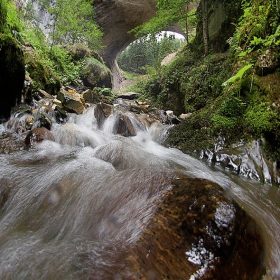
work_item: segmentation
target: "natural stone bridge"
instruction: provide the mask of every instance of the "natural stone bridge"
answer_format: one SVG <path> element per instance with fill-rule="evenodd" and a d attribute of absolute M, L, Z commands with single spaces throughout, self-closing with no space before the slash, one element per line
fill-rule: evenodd
<path fill-rule="evenodd" d="M 107 66 L 112 70 L 114 78 L 114 86 L 118 85 L 123 79 L 116 62 L 116 58 L 129 44 L 135 40 L 134 34 L 129 34 L 128 32 L 137 26 L 151 19 L 156 14 L 156 0 L 94 0 L 96 20 L 104 31 L 103 44 L 105 47 L 101 54 Z M 180 28 L 173 27 L 168 30 L 183 33 Z"/>
<path fill-rule="evenodd" d="M 156 0 L 94 0 L 96 22 L 100 25 L 104 32 L 103 43 L 105 47 L 101 54 L 107 66 L 112 70 L 114 78 L 114 86 L 117 86 L 124 78 L 120 72 L 116 62 L 116 58 L 129 44 L 135 40 L 134 34 L 128 34 L 129 31 L 141 24 L 150 20 L 156 13 Z M 226 40 L 231 37 L 235 29 L 235 25 L 233 23 L 237 22 L 242 10 L 240 5 L 241 1 L 237 1 L 234 10 L 231 1 L 217 0 L 207 1 L 208 9 L 208 24 L 209 46 L 217 51 L 223 51 L 227 48 L 227 44 Z M 199 22 L 197 28 L 197 43 L 203 44 L 202 27 L 202 22 Z M 178 26 L 168 28 L 168 30 L 183 34 L 182 29 Z"/>

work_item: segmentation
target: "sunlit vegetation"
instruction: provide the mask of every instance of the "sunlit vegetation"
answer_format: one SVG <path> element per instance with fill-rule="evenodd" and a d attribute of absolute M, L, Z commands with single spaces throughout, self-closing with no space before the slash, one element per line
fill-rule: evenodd
<path fill-rule="evenodd" d="M 279 132 L 280 122 L 279 112 L 280 104 L 277 89 L 279 77 L 279 65 L 278 63 L 280 50 L 279 23 L 279 1 L 269 1 L 251 0 L 242 2 L 240 20 L 235 23 L 236 27 L 233 35 L 227 37 L 228 48 L 226 52 L 220 53 L 215 50 L 215 45 L 211 46 L 211 40 L 209 44 L 209 54 L 203 58 L 203 46 L 199 45 L 202 40 L 198 40 L 199 36 L 203 38 L 203 27 L 197 37 L 182 49 L 171 64 L 147 73 L 148 79 L 138 83 L 136 89 L 142 92 L 144 96 L 161 108 L 173 109 L 176 114 L 185 113 L 193 113 L 189 118 L 171 130 L 167 145 L 178 147 L 185 151 L 192 152 L 207 148 L 214 149 L 216 138 L 225 138 L 225 145 L 229 146 L 242 140 L 260 139 L 262 146 L 272 160 L 280 160 L 280 136 Z M 137 29 L 138 33 L 146 30 L 152 30 L 153 20 Z M 231 3 L 235 6 L 230 10 L 238 9 L 237 3 Z M 198 19 L 201 23 L 202 14 L 197 14 Z M 161 15 L 159 11 L 157 15 L 159 21 Z"/>
<path fill-rule="evenodd" d="M 122 70 L 123 70 L 140 74 L 144 74 L 147 72 L 147 68 L 152 67 L 156 68 L 160 67 L 161 61 L 169 54 L 177 51 L 182 44 L 184 40 L 176 38 L 174 34 L 168 34 L 165 32 L 162 39 L 155 35 L 148 36 L 138 39 L 132 43 L 119 55 L 118 59 L 118 63 Z"/>
<path fill-rule="evenodd" d="M 20 45 L 24 46 L 24 50 L 26 63 L 26 70 L 30 77 L 34 79 L 35 86 L 46 88 L 47 84 L 56 84 L 58 79 L 60 84 L 78 84 L 80 81 L 80 71 L 83 67 L 85 62 L 84 58 L 75 60 L 66 46 L 73 45 L 73 49 L 83 49 L 86 57 L 93 51 L 101 48 L 101 43 L 102 33 L 100 29 L 94 22 L 94 10 L 91 1 L 80 0 L 72 2 L 60 0 L 53 3 L 49 1 L 35 1 L 40 7 L 50 14 L 50 22 L 43 28 L 48 31 L 48 35 L 43 32 L 38 15 L 35 10 L 34 1 L 29 1 L 26 6 L 20 7 L 16 7 L 14 2 L 9 0 L 3 0 L 1 8 L 1 32 L 9 35 L 17 40 Z"/>

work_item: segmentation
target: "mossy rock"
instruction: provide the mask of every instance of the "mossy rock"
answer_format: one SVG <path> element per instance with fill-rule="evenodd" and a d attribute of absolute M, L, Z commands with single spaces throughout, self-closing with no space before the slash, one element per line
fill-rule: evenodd
<path fill-rule="evenodd" d="M 58 92 L 61 86 L 59 79 L 44 62 L 35 52 L 32 48 L 28 48 L 25 52 L 26 68 L 27 71 L 34 84 L 35 89 L 40 89 L 44 90 L 49 93 L 49 94 L 54 95 Z"/>
<path fill-rule="evenodd" d="M 20 101 L 21 93 L 23 88 L 25 75 L 25 69 L 24 56 L 22 50 L 16 41 L 16 40 L 9 36 L 8 35 L 0 34 L 0 80 L 1 90 L 0 96 L 1 100 L 0 105 L 0 117 L 9 118 L 10 114 L 11 107 L 15 105 L 17 101 Z"/>
<path fill-rule="evenodd" d="M 97 87 L 101 87 L 112 88 L 112 74 L 110 70 L 107 66 L 96 59 L 91 57 L 86 60 L 86 65 L 82 71 L 81 72 L 82 82 L 83 80 L 84 85 L 91 88 Z"/>
<path fill-rule="evenodd" d="M 92 50 L 81 44 L 75 44 L 73 45 L 67 45 L 62 47 L 65 49 L 66 49 L 74 61 L 79 61 L 84 59 L 88 57 L 91 57 L 103 63 L 102 57 Z"/>

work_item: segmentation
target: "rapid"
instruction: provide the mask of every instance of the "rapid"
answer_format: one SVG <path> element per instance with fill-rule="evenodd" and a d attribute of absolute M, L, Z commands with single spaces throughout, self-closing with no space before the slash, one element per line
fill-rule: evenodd
<path fill-rule="evenodd" d="M 265 279 L 280 279 L 280 193 L 276 187 L 238 176 L 183 153 L 177 149 L 167 148 L 162 145 L 167 136 L 170 126 L 154 123 L 149 127 L 144 125 L 130 113 L 126 113 L 138 135 L 131 137 L 125 137 L 115 134 L 114 130 L 117 114 L 113 113 L 107 118 L 102 126 L 98 126 L 93 107 L 88 109 L 81 115 L 71 114 L 66 124 L 53 123 L 51 131 L 56 141 L 46 140 L 31 147 L 11 154 L 0 154 L 0 279 L 6 280 L 39 279 L 127 279 L 126 261 L 130 253 L 130 248 L 140 238 L 143 226 L 152 216 L 156 210 L 155 200 L 173 187 L 164 183 L 164 178 L 177 172 L 196 178 L 203 178 L 220 184 L 237 203 L 254 218 L 262 230 L 265 243 L 265 260 L 267 271 Z M 0 125 L 1 133 L 9 128 L 4 125 Z"/>

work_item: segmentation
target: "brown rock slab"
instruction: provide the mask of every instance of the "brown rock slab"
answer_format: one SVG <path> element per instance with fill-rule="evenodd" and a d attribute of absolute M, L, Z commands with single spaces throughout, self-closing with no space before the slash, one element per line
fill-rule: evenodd
<path fill-rule="evenodd" d="M 61 88 L 57 96 L 58 100 L 59 100 L 63 103 L 62 104 L 67 111 L 76 113 L 78 114 L 82 114 L 85 108 L 85 102 L 81 95 L 72 89 L 69 89 L 69 91 L 63 88 Z"/>
<path fill-rule="evenodd" d="M 261 230 L 254 220 L 232 200 L 227 198 L 220 186 L 207 180 L 190 178 L 180 175 L 172 181 L 174 188 L 157 202 L 158 206 L 157 212 L 149 221 L 147 225 L 143 225 L 143 231 L 141 236 L 133 250 L 132 256 L 127 260 L 132 271 L 132 279 L 210 279 L 220 280 L 229 279 L 233 280 L 248 279 L 261 279 L 265 272 L 263 259 L 264 253 L 264 245 Z"/>

